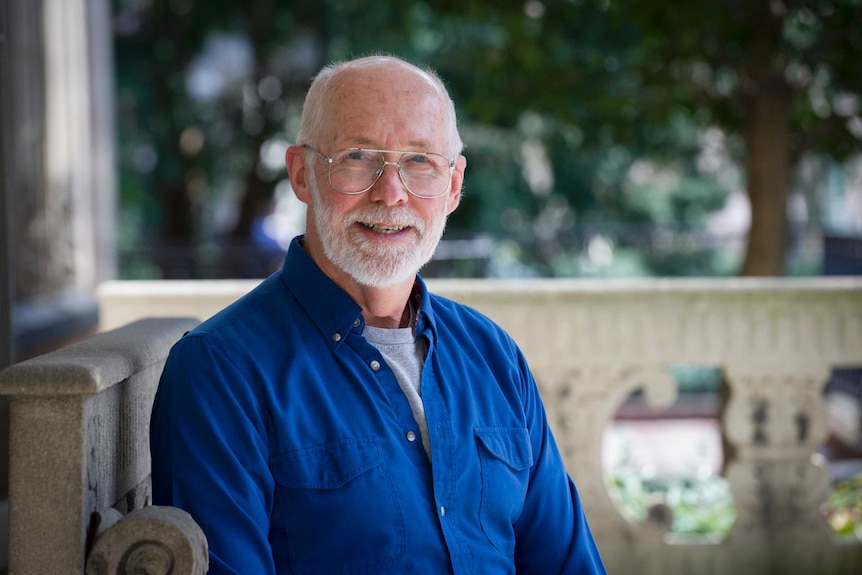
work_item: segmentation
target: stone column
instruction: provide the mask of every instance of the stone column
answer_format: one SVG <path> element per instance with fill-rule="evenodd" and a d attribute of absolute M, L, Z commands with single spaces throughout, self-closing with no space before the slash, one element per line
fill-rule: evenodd
<path fill-rule="evenodd" d="M 10 261 L 11 219 L 9 203 L 8 184 L 9 164 L 7 150 L 9 139 L 7 131 L 10 124 L 8 119 L 10 90 L 9 59 L 9 24 L 6 2 L 0 2 L 0 370 L 10 365 L 14 357 L 14 341 L 12 335 L 11 307 L 12 303 Z M 7 399 L 4 397 L 0 399 L 0 502 L 4 511 L 0 515 L 0 569 L 5 570 L 7 562 L 8 534 L 8 474 L 9 452 L 9 411 Z"/>
<path fill-rule="evenodd" d="M 726 436 L 734 448 L 735 457 L 727 464 L 726 475 L 737 506 L 737 519 L 728 538 L 735 564 L 755 572 L 812 574 L 831 572 L 831 535 L 821 510 L 831 490 L 829 474 L 817 461 L 816 450 L 826 437 L 827 431 L 821 396 L 829 370 L 784 370 L 777 364 L 758 369 L 728 369 L 727 376 L 730 387 L 730 397 L 723 417 Z"/>
<path fill-rule="evenodd" d="M 112 63 L 112 40 L 109 4 L 107 0 L 8 0 L 4 5 L 7 22 L 4 133 L 5 193 L 10 200 L 10 226 L 3 231 L 11 249 L 10 269 L 13 328 L 17 342 L 17 360 L 47 351 L 94 330 L 98 312 L 93 293 L 98 283 L 114 276 L 113 233 L 115 204 Z"/>
<path fill-rule="evenodd" d="M 115 193 L 114 170 L 112 27 L 109 0 L 3 0 L 0 4 L 0 368 L 24 358 L 50 350 L 94 331 L 99 317 L 94 288 L 101 282 L 114 276 L 114 219 Z M 9 411 L 3 397 L 0 402 L 0 524 L 5 527 L 5 502 L 8 490 Z M 0 571 L 5 567 L 6 529 L 0 530 Z"/>
<path fill-rule="evenodd" d="M 12 348 L 11 329 L 11 304 L 9 262 L 9 244 L 10 240 L 8 232 L 11 222 L 9 215 L 7 188 L 7 177 L 8 171 L 6 150 L 7 140 L 6 129 L 9 123 L 6 117 L 8 106 L 9 79 L 8 70 L 8 30 L 7 7 L 6 3 L 0 3 L 0 115 L 0 184 L 0 370 L 11 364 L 14 353 Z"/>

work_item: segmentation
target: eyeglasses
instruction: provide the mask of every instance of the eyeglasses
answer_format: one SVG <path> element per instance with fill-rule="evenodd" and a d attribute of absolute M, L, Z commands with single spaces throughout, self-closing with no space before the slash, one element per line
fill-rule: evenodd
<path fill-rule="evenodd" d="M 329 158 L 311 146 L 305 145 L 303 147 L 310 150 L 322 158 L 328 165 L 328 178 L 330 186 L 337 191 L 344 194 L 353 195 L 364 193 L 373 187 L 382 174 L 387 164 L 396 166 L 401 180 L 408 192 L 419 198 L 437 198 L 447 193 L 451 182 L 455 162 L 440 154 L 429 152 L 412 152 L 355 148 L 346 148 L 338 150 Z M 386 161 L 384 154 L 400 154 L 398 161 Z"/>

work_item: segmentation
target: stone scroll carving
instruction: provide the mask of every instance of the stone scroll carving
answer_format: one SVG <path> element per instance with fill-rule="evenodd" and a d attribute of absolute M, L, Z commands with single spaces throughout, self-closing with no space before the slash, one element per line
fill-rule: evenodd
<path fill-rule="evenodd" d="M 111 509 L 102 509 L 94 513 L 93 520 L 99 524 L 95 526 L 95 537 L 86 562 L 86 575 L 204 575 L 208 569 L 208 552 L 206 539 L 201 529 L 188 513 L 175 507 L 151 506 L 136 510 L 123 517 L 118 511 Z"/>

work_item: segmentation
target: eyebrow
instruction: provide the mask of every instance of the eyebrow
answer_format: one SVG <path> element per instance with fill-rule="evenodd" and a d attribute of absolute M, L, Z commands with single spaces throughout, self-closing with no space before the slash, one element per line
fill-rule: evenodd
<path fill-rule="evenodd" d="M 347 142 L 355 143 L 355 147 L 363 147 L 378 146 L 373 141 L 368 138 L 359 136 L 361 137 L 351 137 L 346 139 Z M 409 141 L 406 145 L 426 151 L 432 151 L 431 146 L 428 140 L 420 139 L 415 139 Z"/>

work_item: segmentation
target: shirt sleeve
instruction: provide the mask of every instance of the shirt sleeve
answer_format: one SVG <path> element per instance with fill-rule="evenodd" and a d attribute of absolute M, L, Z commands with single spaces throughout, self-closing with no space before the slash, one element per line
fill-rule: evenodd
<path fill-rule="evenodd" d="M 274 486 L 269 469 L 265 411 L 242 374 L 220 350 L 214 347 L 202 336 L 192 334 L 181 339 L 172 350 L 163 372 L 153 408 L 150 431 L 154 504 L 175 506 L 188 511 L 201 527 L 207 537 L 210 556 L 209 574 L 214 575 L 248 573 L 272 575 L 275 571 L 271 548 L 268 541 Z"/>
<path fill-rule="evenodd" d="M 522 371 L 525 375 L 524 406 L 534 457 L 534 464 L 523 510 L 515 526 L 515 561 L 518 574 L 543 575 L 554 573 L 569 575 L 603 575 L 607 574 L 587 522 L 576 487 L 567 472 L 547 421 L 546 414 L 537 387 L 524 358 L 520 356 Z"/>

